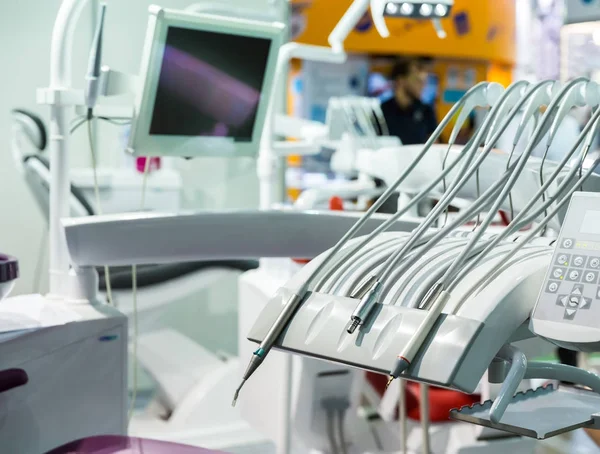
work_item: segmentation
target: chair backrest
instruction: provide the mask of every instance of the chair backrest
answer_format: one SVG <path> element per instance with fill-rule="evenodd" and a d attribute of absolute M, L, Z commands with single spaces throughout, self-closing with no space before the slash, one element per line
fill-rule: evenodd
<path fill-rule="evenodd" d="M 47 145 L 47 134 L 43 121 L 36 115 L 22 109 L 14 109 L 12 113 L 13 127 L 13 135 L 11 143 L 12 153 L 17 169 L 21 171 L 29 189 L 47 221 L 49 217 L 50 195 L 50 163 L 43 153 Z M 71 183 L 70 214 L 74 217 L 95 215 L 94 209 L 88 201 L 81 189 Z M 27 153 L 24 148 L 33 149 L 35 153 Z"/>

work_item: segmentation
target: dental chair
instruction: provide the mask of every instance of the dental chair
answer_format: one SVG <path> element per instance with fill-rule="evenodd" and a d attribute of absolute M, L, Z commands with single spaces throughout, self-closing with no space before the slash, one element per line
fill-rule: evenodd
<path fill-rule="evenodd" d="M 165 308 L 174 301 L 189 299 L 231 273 L 243 273 L 258 267 L 258 262 L 253 260 L 208 260 L 182 263 L 155 265 L 141 265 L 137 267 L 137 296 L 139 303 L 138 320 L 137 359 L 155 386 L 153 400 L 144 413 L 136 416 L 132 424 L 133 430 L 142 434 L 168 431 L 187 427 L 202 426 L 203 422 L 208 422 L 199 409 L 217 405 L 214 396 L 219 394 L 218 388 L 227 382 L 226 377 L 235 375 L 237 364 L 236 358 L 216 355 L 175 329 L 162 327 L 160 321 Z M 47 143 L 47 133 L 43 122 L 36 114 L 16 108 L 12 111 L 13 127 L 12 153 L 17 167 L 21 172 L 38 206 L 48 221 L 49 210 L 49 161 L 43 154 Z M 133 314 L 132 268 L 128 266 L 110 267 L 110 280 L 113 301 L 128 317 Z M 75 185 L 71 184 L 70 206 L 73 217 L 95 216 L 97 210 L 86 198 L 84 192 Z M 99 277 L 100 294 L 107 295 L 107 278 L 104 267 L 96 267 Z M 225 415 L 225 421 L 231 420 L 231 415 Z M 164 415 L 169 415 L 166 422 Z"/>

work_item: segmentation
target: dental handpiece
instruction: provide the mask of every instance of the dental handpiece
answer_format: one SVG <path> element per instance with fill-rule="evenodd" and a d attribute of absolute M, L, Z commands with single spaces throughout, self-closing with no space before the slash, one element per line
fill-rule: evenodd
<path fill-rule="evenodd" d="M 359 313 L 364 315 L 362 319 L 358 317 L 357 313 L 352 314 L 348 333 L 353 333 L 364 321 L 379 300 L 382 287 L 379 283 L 385 281 L 389 276 L 397 262 L 409 251 L 415 247 L 421 238 L 454 197 L 454 196 L 467 181 L 474 171 L 469 169 L 477 169 L 478 165 L 470 166 L 477 152 L 478 146 L 484 139 L 486 133 L 491 126 L 496 116 L 507 104 L 511 105 L 508 110 L 525 101 L 527 97 L 521 99 L 523 95 L 522 91 L 528 84 L 519 81 L 509 87 L 494 106 L 482 126 L 476 134 L 471 152 L 462 166 L 450 189 L 450 196 L 446 193 L 434 209 L 412 234 L 410 238 L 393 254 L 389 258 L 371 280 L 373 286 L 368 293 L 363 296 L 358 305 Z M 482 162 L 482 157 L 477 162 Z"/>
<path fill-rule="evenodd" d="M 432 287 L 422 303 L 430 308 L 426 316 L 415 333 L 401 351 L 390 373 L 389 383 L 400 376 L 410 365 L 436 322 L 450 296 L 446 289 L 448 276 L 452 276 L 458 267 L 470 253 L 470 251 L 479 240 L 485 229 L 481 229 L 472 236 L 469 242 L 460 255 L 448 269 L 442 279 Z M 517 167 L 512 174 L 482 225 L 490 224 L 492 216 L 508 194 L 525 165 L 527 159 L 533 148 L 533 143 L 543 131 L 544 120 L 542 124 L 538 125 L 534 138 L 517 162 Z M 561 91 L 551 102 L 547 111 L 546 121 L 551 115 L 553 109 L 562 99 L 564 95 L 572 86 L 581 81 L 581 79 L 575 79 L 565 86 Z"/>
<path fill-rule="evenodd" d="M 301 304 L 312 282 L 328 264 L 328 263 L 363 226 L 368 220 L 388 199 L 415 168 L 438 138 L 454 116 L 471 96 L 478 95 L 483 91 L 485 96 L 492 96 L 494 91 L 503 90 L 499 84 L 490 84 L 485 82 L 476 85 L 467 92 L 459 102 L 454 105 L 426 143 L 423 149 L 403 173 L 346 233 L 328 253 L 320 264 L 312 272 L 306 280 L 286 302 L 282 311 L 257 349 L 253 354 L 240 384 L 235 392 L 232 404 L 234 407 L 241 390 L 246 382 L 260 366 L 287 325 Z"/>

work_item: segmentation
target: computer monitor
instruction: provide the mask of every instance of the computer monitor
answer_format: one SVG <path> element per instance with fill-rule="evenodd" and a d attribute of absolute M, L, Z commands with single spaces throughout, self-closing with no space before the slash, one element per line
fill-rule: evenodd
<path fill-rule="evenodd" d="M 270 98 L 273 94 L 273 80 L 278 52 L 284 40 L 285 25 L 278 23 L 270 23 L 211 15 L 197 14 L 151 6 L 141 70 L 142 79 L 141 88 L 136 97 L 132 127 L 127 151 L 136 156 L 174 156 L 187 157 L 210 156 L 255 156 L 257 152 Z"/>

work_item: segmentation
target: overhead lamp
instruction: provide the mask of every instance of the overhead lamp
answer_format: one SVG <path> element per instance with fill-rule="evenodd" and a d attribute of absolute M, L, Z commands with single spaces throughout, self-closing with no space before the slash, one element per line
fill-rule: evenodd
<path fill-rule="evenodd" d="M 419 10 L 419 14 L 423 17 L 427 17 L 431 16 L 432 12 L 433 12 L 434 8 L 431 4 L 425 3 L 423 4 L 422 4 Z"/>
<path fill-rule="evenodd" d="M 388 0 L 384 10 L 384 16 L 421 18 L 446 18 L 450 13 L 453 1 L 448 0 L 428 1 L 416 0 Z"/>
<path fill-rule="evenodd" d="M 429 19 L 433 21 L 437 33 L 440 38 L 447 36 L 442 27 L 440 19 L 446 18 L 450 16 L 454 0 L 370 0 L 371 9 L 375 25 L 380 35 L 385 38 L 389 36 L 389 31 L 385 23 L 385 17 L 399 17 L 417 19 Z"/>

